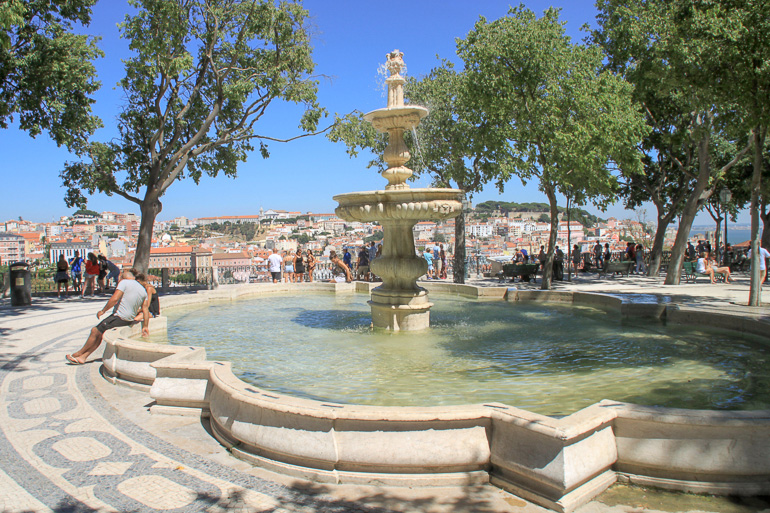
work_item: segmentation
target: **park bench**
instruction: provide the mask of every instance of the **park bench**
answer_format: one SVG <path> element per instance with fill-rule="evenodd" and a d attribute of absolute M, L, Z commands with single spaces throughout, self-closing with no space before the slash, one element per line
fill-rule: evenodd
<path fill-rule="evenodd" d="M 539 270 L 539 264 L 504 264 L 502 270 L 498 275 L 499 279 L 502 283 L 506 277 L 510 277 L 512 281 L 517 276 L 521 277 L 521 280 L 526 282 L 530 281 L 530 277 L 536 280 L 536 276 Z"/>
<path fill-rule="evenodd" d="M 619 273 L 624 274 L 627 278 L 630 273 L 634 268 L 636 264 L 634 261 L 606 261 L 603 267 L 599 271 L 600 276 L 609 274 Z"/>
<path fill-rule="evenodd" d="M 704 277 L 710 279 L 710 275 L 697 272 L 697 262 L 693 261 L 683 261 L 682 271 L 686 281 L 691 282 L 689 281 L 695 282 L 698 277 Z M 715 273 L 714 276 L 717 281 L 724 281 L 724 275 Z"/>

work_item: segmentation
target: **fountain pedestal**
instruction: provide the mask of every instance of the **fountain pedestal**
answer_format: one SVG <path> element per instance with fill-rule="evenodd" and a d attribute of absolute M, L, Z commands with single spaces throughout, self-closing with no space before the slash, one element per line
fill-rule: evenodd
<path fill-rule="evenodd" d="M 427 262 L 416 254 L 413 233 L 413 226 L 420 220 L 439 220 L 455 217 L 461 213 L 463 192 L 455 189 L 410 189 L 406 181 L 412 174 L 412 170 L 404 166 L 411 157 L 403 137 L 404 131 L 414 129 L 428 112 L 425 108 L 417 106 L 405 106 L 403 100 L 403 85 L 405 81 L 400 73 L 404 67 L 401 51 L 395 50 L 387 55 L 387 67 L 391 75 L 386 81 L 388 88 L 388 108 L 372 111 L 364 116 L 378 131 L 389 134 L 388 144 L 383 157 L 389 167 L 381 174 L 389 181 L 384 190 L 348 193 L 334 196 L 334 200 L 340 203 L 335 212 L 341 219 L 365 222 L 379 221 L 384 233 L 382 256 L 371 262 L 371 270 L 383 279 L 383 284 L 373 290 L 371 298 L 372 322 L 374 326 L 395 331 L 410 331 L 426 329 L 429 325 L 430 303 L 425 289 L 417 285 L 417 279 L 427 272 Z"/>
<path fill-rule="evenodd" d="M 426 329 L 429 325 L 429 310 L 432 305 L 429 301 L 427 291 L 417 285 L 417 279 L 427 272 L 427 262 L 416 254 L 412 227 L 420 220 L 440 220 L 457 216 L 462 210 L 462 191 L 453 189 L 401 189 L 348 193 L 335 196 L 334 200 L 340 203 L 335 212 L 341 218 L 352 221 L 368 222 L 377 221 L 382 225 L 384 235 L 382 255 L 371 263 L 371 270 L 383 280 L 383 284 L 373 290 L 371 298 L 372 320 L 374 326 L 395 331 Z"/>

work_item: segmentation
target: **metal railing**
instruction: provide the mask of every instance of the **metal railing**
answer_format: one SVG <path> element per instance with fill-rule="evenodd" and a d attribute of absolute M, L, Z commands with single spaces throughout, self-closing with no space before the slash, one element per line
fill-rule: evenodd
<path fill-rule="evenodd" d="M 213 288 L 215 282 L 213 269 L 210 267 L 166 267 L 164 268 L 150 268 L 147 273 L 148 282 L 160 291 Z"/>
<path fill-rule="evenodd" d="M 217 285 L 248 283 L 266 283 L 272 281 L 272 276 L 266 265 L 251 265 L 247 266 L 236 266 L 218 267 L 214 269 L 215 274 L 214 281 Z M 313 272 L 312 281 L 328 281 L 332 279 L 332 270 L 335 265 L 330 262 L 316 262 Z M 301 282 L 306 282 L 310 281 L 309 273 L 306 271 L 303 275 Z M 286 273 L 282 273 L 281 277 L 282 281 L 290 281 Z M 353 263 L 351 271 L 355 275 L 355 263 Z M 292 272 L 292 279 L 296 276 Z"/>

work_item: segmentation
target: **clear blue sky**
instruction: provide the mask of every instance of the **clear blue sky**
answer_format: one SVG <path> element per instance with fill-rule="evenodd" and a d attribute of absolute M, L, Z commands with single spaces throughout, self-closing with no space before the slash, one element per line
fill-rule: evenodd
<path fill-rule="evenodd" d="M 396 48 L 404 52 L 409 75 L 422 76 L 438 63 L 436 55 L 457 61 L 455 39 L 465 37 L 480 16 L 495 19 L 505 15 L 510 5 L 505 1 L 422 0 L 379 2 L 367 0 L 308 0 L 303 3 L 311 15 L 316 73 L 329 77 L 320 84 L 320 102 L 331 112 L 345 113 L 355 110 L 368 111 L 385 106 L 383 83 L 376 71 L 388 52 Z M 164 207 L 158 219 L 165 220 L 181 215 L 189 217 L 255 214 L 260 207 L 301 211 L 332 212 L 336 205 L 331 196 L 349 191 L 381 189 L 386 181 L 372 169 L 366 169 L 367 154 L 350 160 L 342 144 L 333 144 L 321 135 L 283 144 L 270 143 L 271 157 L 264 161 L 257 153 L 239 167 L 237 179 L 204 177 L 199 187 L 191 181 L 178 182 L 171 186 L 162 199 Z M 45 134 L 34 139 L 14 127 L 0 132 L 0 152 L 2 156 L 0 220 L 22 217 L 33 221 L 48 221 L 74 211 L 65 206 L 59 173 L 66 161 L 75 159 L 66 150 L 56 147 Z M 121 90 L 115 86 L 123 75 L 122 60 L 129 55 L 126 41 L 121 39 L 117 26 L 129 8 L 127 3 L 116 0 L 103 0 L 96 5 L 92 23 L 85 32 L 100 36 L 105 56 L 96 63 L 102 87 L 96 96 L 95 110 L 106 126 L 94 136 L 104 141 L 115 135 L 114 120 L 122 101 Z M 574 40 L 582 39 L 581 25 L 594 23 L 595 8 L 591 0 L 563 0 L 559 3 L 529 0 L 523 3 L 538 14 L 551 5 L 562 8 L 561 16 Z M 273 105 L 270 114 L 257 125 L 257 133 L 286 139 L 300 133 L 297 127 L 300 110 L 294 106 Z M 516 180 L 509 182 L 502 196 L 493 186 L 475 197 L 474 203 L 495 198 L 507 201 L 547 201 L 533 182 L 525 187 Z M 135 204 L 117 196 L 97 195 L 89 198 L 89 208 L 98 211 L 139 212 Z M 600 216 L 633 217 L 619 204 Z M 708 215 L 700 215 L 697 223 L 711 223 Z M 647 208 L 648 218 L 654 220 L 654 208 Z M 418 186 L 428 186 L 425 178 Z"/>

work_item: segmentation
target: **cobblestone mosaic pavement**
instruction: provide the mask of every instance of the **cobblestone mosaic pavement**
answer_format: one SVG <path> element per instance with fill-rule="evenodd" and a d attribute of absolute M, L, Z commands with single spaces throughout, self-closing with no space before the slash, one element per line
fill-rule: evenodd
<path fill-rule="evenodd" d="M 162 511 L 171 513 L 236 511 L 323 512 L 387 511 L 380 508 L 368 508 L 329 497 L 304 494 L 278 483 L 253 476 L 205 459 L 166 442 L 141 428 L 112 407 L 96 390 L 92 382 L 92 369 L 98 362 L 82 366 L 65 364 L 64 355 L 82 344 L 95 320 L 94 312 L 102 305 L 95 300 L 58 302 L 41 300 L 27 310 L 0 308 L 0 335 L 3 341 L 0 362 L 0 508 L 3 512 L 73 512 L 98 511 L 139 512 Z"/>

